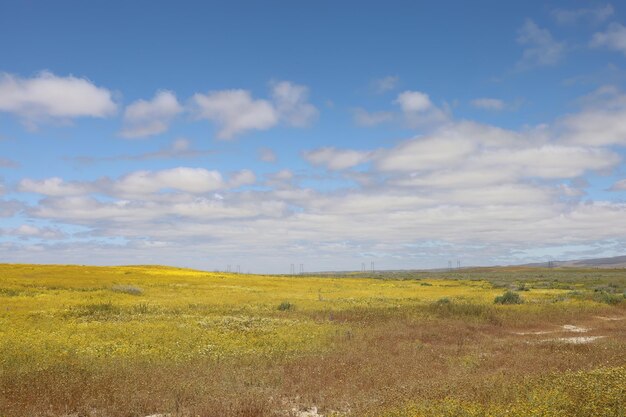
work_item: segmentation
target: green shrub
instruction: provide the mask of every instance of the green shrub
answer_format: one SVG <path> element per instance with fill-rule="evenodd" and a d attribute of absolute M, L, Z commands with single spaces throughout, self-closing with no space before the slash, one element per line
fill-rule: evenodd
<path fill-rule="evenodd" d="M 444 297 L 439 299 L 434 303 L 438 306 L 442 306 L 447 305 L 451 303 L 451 301 L 448 297 Z"/>
<path fill-rule="evenodd" d="M 593 301 L 599 302 L 611 305 L 616 305 L 621 303 L 624 299 L 626 295 L 616 294 L 609 293 L 604 291 L 596 291 L 593 295 Z"/>
<path fill-rule="evenodd" d="M 110 289 L 114 292 L 123 293 L 133 295 L 141 295 L 143 294 L 143 290 L 141 288 L 130 285 L 115 285 Z"/>
<path fill-rule="evenodd" d="M 287 301 L 283 301 L 278 307 L 278 310 L 282 311 L 286 311 L 291 310 L 294 308 L 294 305 L 291 303 Z"/>
<path fill-rule="evenodd" d="M 498 296 L 494 299 L 494 303 L 499 304 L 519 304 L 523 303 L 523 301 L 519 294 L 515 292 L 511 291 L 506 291 L 503 295 L 499 296 Z"/>

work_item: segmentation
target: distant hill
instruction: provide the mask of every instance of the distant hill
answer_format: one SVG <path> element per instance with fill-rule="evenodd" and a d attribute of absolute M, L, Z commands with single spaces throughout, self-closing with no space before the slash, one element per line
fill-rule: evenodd
<path fill-rule="evenodd" d="M 617 257 L 599 258 L 563 261 L 556 261 L 537 263 L 524 264 L 523 266 L 536 267 L 577 267 L 600 268 L 626 268 L 626 256 L 615 256 Z"/>

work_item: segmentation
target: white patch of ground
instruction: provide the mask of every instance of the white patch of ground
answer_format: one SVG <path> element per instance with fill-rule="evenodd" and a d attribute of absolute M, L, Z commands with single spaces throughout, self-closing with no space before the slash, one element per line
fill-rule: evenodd
<path fill-rule="evenodd" d="M 623 320 L 626 318 L 624 317 L 612 317 L 596 316 L 596 318 L 607 321 L 616 321 Z"/>
<path fill-rule="evenodd" d="M 295 416 L 298 417 L 323 417 L 323 415 L 319 413 L 317 407 L 314 406 L 309 409 L 302 411 L 299 410 L 294 408 L 292 411 L 293 411 Z"/>
<path fill-rule="evenodd" d="M 564 331 L 579 333 L 584 333 L 589 331 L 590 329 L 577 326 L 573 325 L 563 325 L 562 327 Z"/>
<path fill-rule="evenodd" d="M 531 331 L 527 332 L 514 332 L 514 334 L 521 335 L 540 335 L 545 334 L 552 333 L 555 331 Z"/>
<path fill-rule="evenodd" d="M 566 337 L 553 339 L 549 339 L 546 341 L 554 341 L 573 344 L 587 344 L 599 339 L 607 337 L 605 336 L 580 336 L 578 337 Z"/>

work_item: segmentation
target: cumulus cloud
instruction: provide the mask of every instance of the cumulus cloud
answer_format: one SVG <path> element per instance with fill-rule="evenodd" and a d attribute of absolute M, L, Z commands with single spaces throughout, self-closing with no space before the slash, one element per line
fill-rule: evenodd
<path fill-rule="evenodd" d="M 418 91 L 413 91 L 407 90 L 398 95 L 394 102 L 399 106 L 403 114 L 404 119 L 408 125 L 414 127 L 425 126 L 443 123 L 448 120 L 448 114 L 443 110 L 432 103 L 428 94 Z"/>
<path fill-rule="evenodd" d="M 536 23 L 529 19 L 527 19 L 524 24 L 518 31 L 517 42 L 524 47 L 523 56 L 517 64 L 518 69 L 523 70 L 536 67 L 553 66 L 560 62 L 563 58 L 565 54 L 565 43 L 556 41 L 548 30 L 539 27 Z"/>
<path fill-rule="evenodd" d="M 6 73 L 0 74 L 0 111 L 12 113 L 29 125 L 34 125 L 39 122 L 51 119 L 59 119 L 66 120 L 81 117 L 96 117 L 101 118 L 110 116 L 116 113 L 117 107 L 112 98 L 112 94 L 109 90 L 97 86 L 87 79 L 71 76 L 63 77 L 57 76 L 50 72 L 45 71 L 32 78 L 24 78 Z"/>
<path fill-rule="evenodd" d="M 158 91 L 151 101 L 142 100 L 138 100 L 129 105 L 125 110 L 124 115 L 124 127 L 120 133 L 122 137 L 131 138 L 144 137 L 159 134 L 167 131 L 170 123 L 174 117 L 183 111 L 183 107 L 179 103 L 174 93 L 167 91 Z"/>
<path fill-rule="evenodd" d="M 250 185 L 256 183 L 256 176 L 251 170 L 245 169 L 232 174 L 228 182 L 228 186 L 231 188 L 236 188 L 245 185 Z"/>
<path fill-rule="evenodd" d="M 103 178 L 92 181 L 65 181 L 59 177 L 54 177 L 41 180 L 23 179 L 18 183 L 18 191 L 23 192 L 30 192 L 52 197 L 70 197 L 75 196 L 82 197 L 89 194 L 100 194 L 112 196 L 144 196 L 170 190 L 185 192 L 193 194 L 200 194 L 226 188 L 227 186 L 219 172 L 202 168 L 179 167 L 153 171 L 143 170 L 131 172 L 117 179 Z M 234 176 L 236 184 L 240 185 L 246 182 L 250 177 L 250 171 L 242 171 Z"/>
<path fill-rule="evenodd" d="M 371 156 L 371 152 L 367 152 L 354 150 L 347 150 L 337 149 L 330 147 L 315 149 L 317 150 L 308 151 L 303 154 L 305 159 L 312 164 L 324 166 L 328 169 L 333 170 L 340 170 L 350 168 L 368 161 Z"/>
<path fill-rule="evenodd" d="M 497 111 L 505 109 L 505 103 L 503 100 L 492 98 L 478 98 L 471 101 L 471 105 L 476 108 Z"/>
<path fill-rule="evenodd" d="M 272 100 L 254 99 L 248 90 L 228 90 L 212 92 L 205 94 L 195 94 L 191 99 L 192 111 L 197 119 L 207 119 L 217 124 L 218 128 L 217 138 L 227 140 L 251 130 L 266 130 L 275 126 L 280 122 L 296 127 L 304 127 L 309 125 L 318 117 L 318 110 L 308 102 L 308 88 L 304 86 L 285 81 L 272 83 Z"/>
<path fill-rule="evenodd" d="M 163 263 L 171 259 L 180 264 L 193 264 L 193 260 L 202 259 L 201 267 L 215 267 L 208 255 L 220 263 L 237 256 L 259 269 L 280 272 L 278 265 L 286 259 L 316 262 L 316 269 L 322 269 L 325 261 L 330 269 L 357 267 L 365 257 L 401 262 L 416 260 L 421 267 L 436 258 L 450 259 L 449 250 L 462 251 L 475 262 L 510 261 L 519 251 L 530 247 L 619 240 L 622 244 L 626 223 L 626 203 L 583 199 L 588 183 L 581 179 L 590 172 L 613 173 L 621 162 L 616 133 L 621 122 L 617 113 L 626 101 L 617 89 L 605 89 L 584 100 L 582 110 L 550 124 L 514 130 L 468 121 L 446 120 L 421 136 L 411 137 L 377 149 L 346 149 L 327 147 L 302 153 L 310 164 L 324 167 L 331 172 L 278 170 L 264 175 L 259 187 L 256 173 L 244 169 L 225 175 L 202 168 L 181 167 L 154 171 L 134 171 L 115 179 L 103 178 L 87 182 L 66 181 L 57 177 L 44 180 L 22 180 L 17 187 L 22 192 L 37 192 L 44 197 L 20 208 L 27 217 L 84 228 L 94 243 L 112 237 L 128 242 L 117 249 L 88 246 L 96 253 L 135 259 L 151 255 Z M 611 115 L 600 128 L 614 136 L 600 135 L 601 140 L 575 140 L 580 131 L 573 120 L 596 111 Z M 426 113 L 436 107 L 425 93 L 408 95 L 396 103 L 402 113 Z M 58 245 L 46 251 L 59 255 L 69 248 Z M 16 247 L 2 247 L 4 253 L 20 254 Z M 621 180 L 612 187 L 616 191 L 625 187 Z M 189 146 L 183 141 L 175 146 L 183 151 Z M 323 179 L 324 187 L 310 186 Z M 596 134 L 587 130 L 580 138 Z"/>
<path fill-rule="evenodd" d="M 286 81 L 273 83 L 272 88 L 272 98 L 279 118 L 287 124 L 296 127 L 304 127 L 308 126 L 317 118 L 319 113 L 316 107 L 308 102 L 309 91 L 307 87 Z"/>
<path fill-rule="evenodd" d="M 67 182 L 58 177 L 53 177 L 42 180 L 22 179 L 18 185 L 18 190 L 21 192 L 27 192 L 40 194 L 50 196 L 62 196 L 81 195 L 92 191 L 93 187 L 87 183 L 81 182 Z"/>
<path fill-rule="evenodd" d="M 423 112 L 432 108 L 433 105 L 429 98 L 428 94 L 423 93 L 418 91 L 405 91 L 399 94 L 395 102 L 400 105 L 402 111 L 406 113 L 419 112 Z"/>
<path fill-rule="evenodd" d="M 223 91 L 211 92 L 207 94 L 195 94 L 192 99 L 195 116 L 200 119 L 207 119 L 217 124 L 218 128 L 217 138 L 222 139 L 231 139 L 238 134 L 251 130 L 267 130 L 278 123 L 278 115 L 274 107 L 269 101 L 260 99 L 253 99 L 250 92 L 245 90 L 227 90 Z"/>
<path fill-rule="evenodd" d="M 561 24 L 574 24 L 586 20 L 592 23 L 599 23 L 603 22 L 609 18 L 614 14 L 614 7 L 610 4 L 606 4 L 605 6 L 590 8 L 568 9 L 556 9 L 551 12 L 556 21 Z"/>
<path fill-rule="evenodd" d="M 58 239 L 64 237 L 64 233 L 57 228 L 45 227 L 38 227 L 33 225 L 27 224 L 23 224 L 18 227 L 13 229 L 5 229 L 4 233 L 8 235 L 26 238 Z"/>
<path fill-rule="evenodd" d="M 224 188 L 224 183 L 221 174 L 216 171 L 211 171 L 201 168 L 178 167 L 178 168 L 167 169 L 158 171 L 137 171 L 124 176 L 113 184 L 113 189 L 117 192 L 124 194 L 148 194 L 170 189 L 183 191 L 191 193 L 204 193 Z"/>
<path fill-rule="evenodd" d="M 564 117 L 559 120 L 558 125 L 562 131 L 562 140 L 566 142 L 584 145 L 598 146 L 617 145 L 626 145 L 626 94 L 621 93 L 618 89 L 610 86 L 603 86 L 582 101 L 585 105 L 581 111 Z"/>
<path fill-rule="evenodd" d="M 379 151 L 375 158 L 375 166 L 382 171 L 416 171 L 448 166 L 457 164 L 469 156 L 478 145 L 469 138 L 465 137 L 457 130 L 445 128 L 430 136 L 416 138 L 405 141 L 391 149 Z"/>
<path fill-rule="evenodd" d="M 618 51 L 626 54 L 626 27 L 618 23 L 611 23 L 605 32 L 599 32 L 594 34 L 590 43 L 590 46 L 594 48 L 598 48 L 602 47 Z"/>

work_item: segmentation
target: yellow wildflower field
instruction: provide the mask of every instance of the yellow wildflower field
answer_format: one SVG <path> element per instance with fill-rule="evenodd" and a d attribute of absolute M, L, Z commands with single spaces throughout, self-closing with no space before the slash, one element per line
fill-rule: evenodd
<path fill-rule="evenodd" d="M 625 399 L 625 307 L 614 290 L 604 303 L 582 277 L 564 286 L 534 275 L 524 278 L 530 288 L 520 288 L 523 304 L 493 304 L 505 289 L 493 281 L 493 271 L 469 271 L 465 274 L 423 273 L 409 279 L 385 276 L 275 276 L 232 274 L 153 266 L 110 267 L 17 265 L 0 265 L 0 416 L 88 415 L 137 416 L 162 413 L 169 415 L 296 415 L 314 406 L 323 415 L 546 415 L 561 415 L 582 402 L 591 410 L 580 415 L 625 415 L 615 404 Z M 589 386 L 612 392 L 611 398 L 581 394 L 581 388 L 571 382 L 589 380 Z M 623 274 L 604 278 L 613 288 L 623 284 Z M 583 372 L 577 377 L 566 376 L 573 371 Z M 546 377 L 562 383 L 550 385 Z"/>

